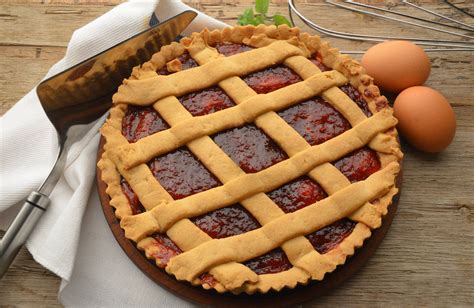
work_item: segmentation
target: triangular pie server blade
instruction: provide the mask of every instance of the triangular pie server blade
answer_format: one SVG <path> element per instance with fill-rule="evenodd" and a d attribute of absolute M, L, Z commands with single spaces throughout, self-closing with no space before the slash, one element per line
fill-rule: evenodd
<path fill-rule="evenodd" d="M 71 125 L 88 123 L 96 119 L 106 112 L 111 107 L 111 97 L 125 78 L 129 77 L 134 67 L 148 61 L 154 53 L 158 51 L 161 47 L 170 43 L 184 30 L 198 14 L 192 11 L 186 11 L 154 26 L 98 54 L 93 56 L 70 68 L 40 83 L 37 88 L 38 97 L 48 117 L 62 138 Z"/>

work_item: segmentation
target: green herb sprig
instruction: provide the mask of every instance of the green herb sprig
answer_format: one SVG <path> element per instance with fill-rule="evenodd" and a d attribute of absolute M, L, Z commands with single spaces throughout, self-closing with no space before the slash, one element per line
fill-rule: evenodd
<path fill-rule="evenodd" d="M 238 25 L 254 25 L 265 24 L 268 22 L 273 22 L 276 26 L 280 25 L 285 24 L 291 27 L 293 26 L 291 22 L 284 16 L 279 14 L 276 14 L 272 16 L 267 15 L 268 11 L 269 5 L 270 0 L 255 0 L 255 13 L 253 8 L 247 8 L 243 13 L 243 14 L 238 16 Z"/>

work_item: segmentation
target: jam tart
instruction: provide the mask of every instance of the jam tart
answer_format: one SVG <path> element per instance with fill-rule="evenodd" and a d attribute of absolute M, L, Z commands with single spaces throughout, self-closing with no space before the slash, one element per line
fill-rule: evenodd
<path fill-rule="evenodd" d="M 322 279 L 350 256 L 371 236 L 371 230 L 379 227 L 398 189 L 395 184 L 402 156 L 391 108 L 360 64 L 319 38 L 286 26 L 245 26 L 212 31 L 204 30 L 164 47 L 147 62 L 133 70 L 131 77 L 123 82 L 114 96 L 109 118 L 101 129 L 106 141 L 99 165 L 113 207 L 127 238 L 135 242 L 138 248 L 159 267 L 177 279 L 220 292 L 247 293 L 275 291 Z"/>

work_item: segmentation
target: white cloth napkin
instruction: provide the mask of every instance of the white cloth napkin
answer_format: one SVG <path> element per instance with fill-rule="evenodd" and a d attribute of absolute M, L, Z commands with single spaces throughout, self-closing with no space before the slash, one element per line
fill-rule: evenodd
<path fill-rule="evenodd" d="M 52 202 L 25 245 L 36 261 L 62 278 L 58 299 L 66 306 L 82 306 L 86 307 L 109 306 L 170 307 L 190 305 L 150 280 L 131 262 L 116 242 L 107 224 L 101 209 L 95 184 L 95 163 L 99 137 L 98 130 L 104 118 L 91 124 L 88 134 L 74 145 L 69 152 L 64 173 L 50 197 Z M 0 119 L 0 228 L 5 229 L 17 211 L 22 201 L 32 190 L 37 189 L 48 174 L 55 160 L 57 145 L 55 132 L 40 105 L 34 88 Z M 118 6 L 102 16 L 74 32 L 64 58 L 53 66 L 45 77 L 51 76 L 147 28 L 153 10 L 159 19 L 163 21 L 189 8 L 181 2 L 160 0 L 160 2 L 143 1 L 129 2 Z M 223 28 L 225 24 L 201 13 L 183 34 L 187 34 L 205 28 Z"/>

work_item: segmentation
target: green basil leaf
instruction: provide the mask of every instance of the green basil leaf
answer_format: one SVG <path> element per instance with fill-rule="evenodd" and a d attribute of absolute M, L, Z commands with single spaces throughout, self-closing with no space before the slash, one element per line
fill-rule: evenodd
<path fill-rule="evenodd" d="M 293 26 L 289 20 L 285 17 L 281 15 L 275 15 L 272 17 L 275 24 L 276 25 L 278 26 L 279 25 L 285 24 L 291 27 Z"/>
<path fill-rule="evenodd" d="M 245 10 L 243 14 L 238 16 L 238 24 L 241 25 L 249 25 L 249 24 L 253 25 L 255 24 L 255 20 L 254 13 L 252 8 L 249 8 Z"/>
<path fill-rule="evenodd" d="M 260 13 L 264 15 L 268 12 L 268 9 L 270 0 L 256 0 L 255 5 L 255 9 L 257 13 Z"/>
<path fill-rule="evenodd" d="M 255 22 L 257 22 L 253 25 L 265 24 L 265 21 L 264 16 L 259 14 L 260 15 L 256 15 L 255 18 Z"/>
<path fill-rule="evenodd" d="M 244 15 L 239 15 L 237 21 L 238 24 L 242 26 L 248 24 L 246 19 L 242 16 Z"/>

